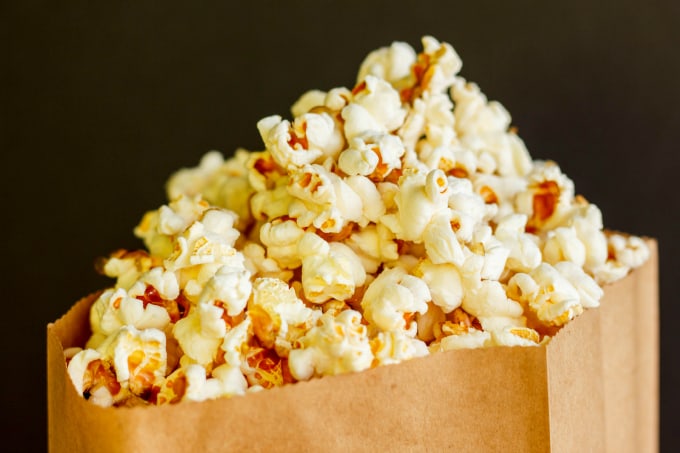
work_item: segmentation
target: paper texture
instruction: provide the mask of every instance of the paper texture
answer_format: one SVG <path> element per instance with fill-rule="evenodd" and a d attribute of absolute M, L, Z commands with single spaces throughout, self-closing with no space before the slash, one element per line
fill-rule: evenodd
<path fill-rule="evenodd" d="M 48 414 L 49 446 L 51 452 L 76 452 L 297 451 L 471 451 L 572 452 L 576 451 L 649 452 L 658 450 L 658 285 L 656 241 L 647 240 L 652 253 L 649 261 L 624 279 L 606 288 L 601 308 L 588 310 L 568 325 L 546 346 L 450 351 L 354 374 L 328 377 L 229 399 L 155 407 L 100 408 L 78 396 L 66 373 L 63 348 L 82 345 L 88 336 L 88 314 L 94 295 L 79 301 L 63 318 L 47 326 L 48 370 Z"/>

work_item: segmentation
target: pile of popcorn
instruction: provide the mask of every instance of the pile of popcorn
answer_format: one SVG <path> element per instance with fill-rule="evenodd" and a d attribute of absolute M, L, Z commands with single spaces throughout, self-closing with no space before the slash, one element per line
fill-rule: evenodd
<path fill-rule="evenodd" d="M 534 161 L 510 124 L 510 115 L 498 102 L 489 102 L 477 86 L 457 75 L 463 63 L 450 45 L 425 36 L 421 54 L 399 41 L 370 53 L 361 65 L 355 87 L 306 92 L 292 107 L 293 121 L 270 115 L 256 124 L 266 149 L 254 153 L 240 149 L 228 160 L 215 151 L 207 153 L 196 168 L 178 170 L 167 183 L 169 203 L 145 215 L 135 231 L 149 251 L 117 251 L 101 262 L 101 271 L 116 280 L 115 286 L 102 292 L 91 307 L 90 319 L 92 334 L 84 349 L 67 349 L 68 372 L 78 392 L 101 407 L 197 401 L 261 390 L 322 376 L 354 372 L 451 349 L 542 345 L 585 309 L 598 306 L 603 285 L 621 278 L 648 258 L 649 251 L 641 238 L 603 231 L 600 209 L 574 193 L 573 183 L 554 162 Z"/>

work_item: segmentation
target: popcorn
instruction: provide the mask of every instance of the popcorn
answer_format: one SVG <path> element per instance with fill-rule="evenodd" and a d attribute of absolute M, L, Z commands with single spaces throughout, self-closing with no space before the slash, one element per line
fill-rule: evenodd
<path fill-rule="evenodd" d="M 165 258 L 172 253 L 172 241 L 175 236 L 185 230 L 187 226 L 196 220 L 210 205 L 198 196 L 190 197 L 185 195 L 182 195 L 155 211 L 148 211 L 134 231 L 135 235 L 143 240 L 151 255 Z"/>
<path fill-rule="evenodd" d="M 395 267 L 383 271 L 368 287 L 361 301 L 361 306 L 364 311 L 364 316 L 368 322 L 385 331 L 406 330 L 413 331 L 416 326 L 409 321 L 415 313 L 424 313 L 427 309 L 427 303 L 431 298 L 429 288 L 423 280 L 412 275 L 407 274 L 405 270 L 400 267 Z"/>
<path fill-rule="evenodd" d="M 287 359 L 278 356 L 275 351 L 270 349 L 254 347 L 249 349 L 246 354 L 245 360 L 241 364 L 241 369 L 247 380 L 250 385 L 249 390 L 256 389 L 267 389 L 281 386 L 287 383 L 296 382 L 290 373 L 287 364 Z"/>
<path fill-rule="evenodd" d="M 527 220 L 526 215 L 520 214 L 512 214 L 503 218 L 497 225 L 494 233 L 496 238 L 500 241 L 503 246 L 509 250 L 506 266 L 509 270 L 517 272 L 528 272 L 540 265 L 542 260 L 553 263 L 560 260 L 562 253 L 556 253 L 552 252 L 553 246 L 549 244 L 550 240 L 550 234 L 548 235 L 549 239 L 544 246 L 544 255 L 547 252 L 550 256 L 542 255 L 541 251 L 538 246 L 536 238 L 529 233 L 525 233 Z M 575 245 L 566 253 L 578 260 L 579 243 Z M 551 258 L 556 258 L 552 262 Z"/>
<path fill-rule="evenodd" d="M 515 204 L 518 212 L 528 215 L 527 229 L 530 232 L 538 232 L 551 229 L 563 224 L 571 212 L 574 195 L 573 183 L 560 169 L 554 162 L 536 162 L 531 172 L 527 176 L 529 188 L 516 196 Z"/>
<path fill-rule="evenodd" d="M 383 365 L 394 364 L 417 357 L 422 357 L 429 354 L 426 343 L 417 338 L 413 338 L 401 331 L 392 331 L 390 332 L 380 332 L 371 342 L 371 346 L 375 360 L 376 365 Z"/>
<path fill-rule="evenodd" d="M 561 261 L 569 261 L 581 267 L 585 264 L 586 256 L 586 247 L 578 238 L 575 228 L 563 227 L 559 227 L 547 233 L 547 238 L 544 244 L 543 251 L 543 259 L 550 264 L 555 264 Z"/>
<path fill-rule="evenodd" d="M 287 215 L 297 219 L 298 226 L 305 228 L 311 225 L 327 233 L 336 233 L 342 230 L 347 222 L 354 222 L 361 219 L 363 210 L 363 203 L 360 197 L 337 175 L 318 165 L 305 165 L 292 173 L 288 186 L 288 191 L 295 199 L 291 204 Z"/>
<path fill-rule="evenodd" d="M 93 305 L 90 314 L 90 323 L 93 332 L 93 336 L 86 346 L 95 348 L 110 335 L 114 333 L 124 326 L 130 326 L 140 329 L 156 328 L 161 330 L 168 326 L 171 320 L 169 313 L 164 307 L 153 303 L 148 303 L 144 297 L 137 297 L 128 293 L 124 289 L 120 288 L 115 290 L 108 290 L 102 293 Z"/>
<path fill-rule="evenodd" d="M 252 285 L 250 279 L 250 272 L 241 266 L 237 267 L 233 267 L 229 265 L 222 265 L 215 273 L 205 286 L 199 298 L 199 304 L 218 302 L 226 311 L 229 316 L 235 316 L 242 312 L 251 293 Z"/>
<path fill-rule="evenodd" d="M 606 262 L 598 266 L 594 266 L 592 271 L 596 280 L 600 283 L 611 283 L 624 277 L 633 268 L 641 266 L 649 257 L 650 252 L 643 240 L 639 237 L 622 235 L 617 233 L 612 233 L 606 236 L 608 247 L 608 258 Z"/>
<path fill-rule="evenodd" d="M 530 328 L 524 327 L 509 326 L 501 329 L 491 331 L 492 340 L 495 345 L 502 346 L 537 346 L 542 344 L 546 341 L 542 341 L 538 332 Z"/>
<path fill-rule="evenodd" d="M 256 124 L 265 149 L 255 151 L 239 149 L 227 160 L 217 151 L 208 152 L 195 168 L 182 168 L 167 180 L 168 204 L 146 213 L 134 231 L 149 251 L 118 250 L 98 263 L 98 269 L 116 282 L 97 297 L 90 311 L 91 336 L 83 348 L 68 351 L 68 372 L 78 392 L 101 406 L 165 404 L 235 396 L 322 376 L 359 371 L 451 349 L 503 346 L 541 346 L 581 312 L 598 306 L 603 293 L 600 285 L 620 279 L 650 256 L 643 239 L 604 231 L 601 210 L 574 192 L 574 184 L 553 161 L 533 161 L 503 105 L 487 99 L 478 86 L 458 75 L 463 63 L 450 45 L 425 35 L 420 53 L 401 41 L 370 53 L 361 65 L 354 87 L 307 91 L 293 104 L 291 120 L 272 114 Z"/>
<path fill-rule="evenodd" d="M 509 298 L 506 293 L 500 282 L 492 280 L 483 280 L 477 289 L 466 294 L 462 302 L 462 307 L 465 311 L 478 318 L 489 317 L 501 317 L 513 319 L 521 318 L 523 310 L 520 304 L 516 301 Z"/>
<path fill-rule="evenodd" d="M 344 144 L 341 132 L 336 130 L 335 122 L 331 116 L 326 113 L 317 114 L 313 113 L 305 113 L 299 117 L 292 123 L 276 115 L 265 118 L 258 122 L 258 129 L 267 148 L 272 154 L 274 161 L 283 168 L 287 169 L 313 163 L 322 156 L 333 156 L 341 150 Z"/>
<path fill-rule="evenodd" d="M 347 239 L 346 244 L 353 249 L 361 261 L 364 268 L 367 273 L 376 273 L 381 263 L 390 262 L 395 261 L 399 259 L 398 245 L 392 232 L 382 224 L 376 225 L 369 225 L 360 231 L 355 232 Z"/>
<path fill-rule="evenodd" d="M 564 261 L 552 266 L 547 263 L 543 263 L 528 274 L 519 273 L 512 277 L 508 283 L 508 293 L 514 299 L 526 304 L 537 315 L 538 319 L 548 326 L 552 325 L 561 326 L 581 313 L 585 307 L 594 307 L 599 305 L 599 299 L 603 293 L 602 289 L 579 267 L 572 263 Z"/>
<path fill-rule="evenodd" d="M 139 330 L 131 326 L 123 326 L 110 336 L 96 349 L 84 349 L 72 357 L 68 365 L 68 372 L 77 391 L 98 405 L 106 407 L 116 404 L 124 404 L 131 399 L 146 398 L 165 376 L 166 366 L 166 353 L 165 334 L 154 328 Z"/>
<path fill-rule="evenodd" d="M 349 143 L 349 147 L 340 153 L 338 160 L 338 165 L 341 170 L 348 175 L 358 175 L 367 176 L 375 182 L 383 181 L 393 170 L 401 168 L 401 158 L 405 151 L 403 143 L 397 136 L 386 134 L 376 134 L 353 138 Z"/>
<path fill-rule="evenodd" d="M 102 355 L 97 351 L 93 349 L 85 349 L 78 353 L 69 361 L 67 370 L 73 384 L 77 392 L 95 404 L 104 407 L 108 407 L 125 397 L 125 392 L 121 391 L 121 387 L 116 378 L 115 373 L 109 363 L 102 360 Z"/>
<path fill-rule="evenodd" d="M 303 229 L 299 227 L 295 221 L 291 220 L 283 220 L 279 218 L 263 224 L 260 230 L 260 240 L 267 249 L 268 258 L 275 260 L 281 267 L 291 269 L 299 267 L 302 263 L 301 259 L 297 254 L 298 243 L 305 233 Z"/>
<path fill-rule="evenodd" d="M 357 80 L 359 82 L 365 79 L 368 74 L 384 80 L 396 87 L 401 82 L 411 74 L 411 68 L 416 60 L 416 54 L 412 47 L 406 43 L 402 42 L 394 42 L 391 46 L 375 50 L 366 57 L 359 68 Z"/>
<path fill-rule="evenodd" d="M 394 232 L 398 239 L 417 242 L 421 242 L 423 233 L 428 224 L 436 214 L 447 211 L 448 204 L 449 186 L 445 175 L 441 170 L 435 169 L 426 174 L 419 172 L 409 172 L 403 175 L 399 183 L 399 191 L 395 197 L 395 202 L 398 207 L 397 215 L 388 214 L 383 217 L 382 221 Z"/>
<path fill-rule="evenodd" d="M 108 258 L 100 264 L 102 273 L 109 277 L 117 279 L 115 287 L 119 288 L 128 289 L 136 282 L 140 275 L 149 270 L 154 264 L 154 259 L 145 251 L 127 251 L 122 249 L 112 253 Z"/>
<path fill-rule="evenodd" d="M 313 325 L 321 314 L 317 311 L 309 308 L 299 299 L 294 290 L 281 280 L 272 278 L 261 278 L 254 280 L 252 298 L 248 306 L 248 313 L 252 321 L 253 331 L 262 345 L 268 348 L 276 348 L 278 354 L 286 357 L 294 342 L 309 328 Z"/>
<path fill-rule="evenodd" d="M 298 253 L 302 258 L 302 273 L 301 280 L 306 299 L 314 303 L 322 303 L 331 299 L 346 300 L 354 294 L 355 289 L 363 284 L 365 280 L 365 272 L 359 257 L 347 246 L 341 243 L 335 242 L 328 243 L 317 235 L 313 233 L 305 233 L 298 244 Z"/>
<path fill-rule="evenodd" d="M 205 367 L 194 364 L 178 369 L 168 377 L 157 397 L 159 404 L 177 402 L 183 400 L 198 402 L 228 396 L 244 394 L 247 388 L 246 380 L 238 369 L 225 364 L 212 370 L 212 377 L 208 377 Z"/>
<path fill-rule="evenodd" d="M 227 326 L 222 317 L 224 309 L 211 304 L 202 303 L 192 308 L 188 316 L 180 320 L 174 325 L 173 332 L 181 347 L 187 356 L 200 365 L 207 366 L 215 359 L 218 349 L 222 342 L 227 330 Z"/>
<path fill-rule="evenodd" d="M 112 361 L 118 381 L 136 395 L 141 395 L 147 392 L 165 376 L 166 366 L 166 337 L 160 330 L 152 328 L 139 330 L 131 326 L 124 326 L 99 346 L 98 351 L 106 358 Z"/>
<path fill-rule="evenodd" d="M 352 92 L 352 101 L 342 111 L 342 117 L 344 121 L 344 133 L 346 138 L 351 141 L 355 137 L 366 134 L 387 133 L 394 131 L 402 125 L 407 112 L 402 106 L 399 94 L 388 82 L 367 74 L 365 79 L 356 86 Z"/>
<path fill-rule="evenodd" d="M 415 272 L 416 276 L 419 276 L 426 284 L 430 291 L 432 302 L 443 310 L 444 313 L 448 313 L 459 307 L 462 302 L 464 293 L 464 289 L 460 273 L 455 265 L 447 263 L 436 264 L 428 260 L 424 260 L 417 265 Z"/>
<path fill-rule="evenodd" d="M 289 357 L 289 365 L 291 374 L 298 380 L 309 380 L 312 376 L 327 375 L 335 375 L 348 372 L 365 370 L 370 367 L 373 361 L 373 355 L 366 328 L 361 322 L 361 313 L 353 310 L 343 310 L 335 317 L 332 312 L 326 313 L 319 318 L 319 323 L 298 340 L 299 347 L 291 351 Z"/>

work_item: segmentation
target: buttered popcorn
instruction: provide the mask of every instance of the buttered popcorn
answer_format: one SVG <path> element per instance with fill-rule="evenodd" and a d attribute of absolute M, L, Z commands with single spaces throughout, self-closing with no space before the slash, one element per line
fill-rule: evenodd
<path fill-rule="evenodd" d="M 68 349 L 68 372 L 78 392 L 100 406 L 179 403 L 239 395 L 318 377 L 365 370 L 451 349 L 542 345 L 585 310 L 599 306 L 603 284 L 621 279 L 650 255 L 643 239 L 604 231 L 600 209 L 575 192 L 574 184 L 553 161 L 533 161 L 501 103 L 488 100 L 479 87 L 458 75 L 463 63 L 451 46 L 427 36 L 419 53 L 402 41 L 370 53 L 362 63 L 354 86 L 305 92 L 292 107 L 292 119 L 273 114 L 256 123 L 265 149 L 254 151 L 240 149 L 227 159 L 214 150 L 205 155 L 197 167 L 179 170 L 167 181 L 168 204 L 146 214 L 134 231 L 148 250 L 114 252 L 97 267 L 116 283 L 99 294 L 89 311 L 92 334 L 83 349 Z"/>

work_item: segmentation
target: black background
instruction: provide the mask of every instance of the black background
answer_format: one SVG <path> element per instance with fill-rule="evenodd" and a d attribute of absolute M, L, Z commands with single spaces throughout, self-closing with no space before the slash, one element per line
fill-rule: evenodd
<path fill-rule="evenodd" d="M 420 51 L 420 36 L 430 34 L 453 45 L 464 61 L 462 75 L 479 84 L 488 97 L 505 105 L 533 157 L 555 159 L 574 181 L 577 191 L 601 208 L 606 227 L 659 238 L 661 255 L 661 445 L 669 452 L 680 431 L 674 401 L 678 399 L 677 329 L 678 205 L 680 133 L 680 1 L 551 1 L 403 2 L 247 2 L 238 6 L 225 2 L 194 2 L 190 8 L 175 2 L 75 2 L 20 1 L 0 3 L 2 211 L 2 373 L 3 440 L 18 451 L 44 450 L 46 443 L 45 325 L 65 312 L 79 297 L 111 283 L 94 272 L 93 261 L 117 248 L 141 246 L 131 233 L 144 212 L 165 203 L 164 182 L 176 168 L 196 165 L 201 155 L 212 148 L 229 154 L 239 146 L 256 151 L 262 146 L 254 123 L 274 112 L 290 118 L 289 107 L 303 91 L 353 85 L 359 64 L 369 51 L 402 39 Z"/>

